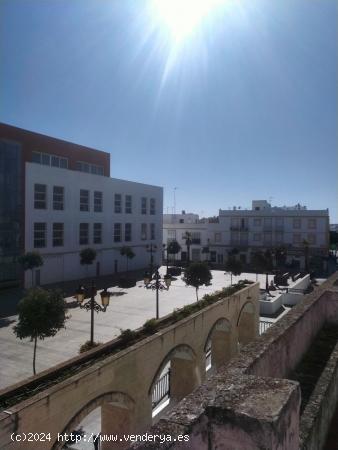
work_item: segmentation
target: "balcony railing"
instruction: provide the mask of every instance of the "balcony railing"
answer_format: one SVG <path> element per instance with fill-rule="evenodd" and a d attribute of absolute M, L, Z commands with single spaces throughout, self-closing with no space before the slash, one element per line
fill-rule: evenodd
<path fill-rule="evenodd" d="M 266 332 L 268 328 L 270 328 L 273 324 L 272 322 L 260 320 L 259 325 L 259 333 L 260 335 Z"/>
<path fill-rule="evenodd" d="M 152 408 L 154 409 L 160 403 L 164 400 L 169 398 L 170 396 L 170 368 L 165 374 L 156 381 L 152 394 Z"/>
<path fill-rule="evenodd" d="M 233 231 L 247 232 L 249 231 L 249 227 L 247 226 L 230 226 L 230 230 Z"/>

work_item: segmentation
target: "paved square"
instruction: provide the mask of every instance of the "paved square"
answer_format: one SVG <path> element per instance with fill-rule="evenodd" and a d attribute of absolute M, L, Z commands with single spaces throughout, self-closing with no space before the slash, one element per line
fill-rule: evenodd
<path fill-rule="evenodd" d="M 134 329 L 143 325 L 145 321 L 155 316 L 156 306 L 155 299 L 156 295 L 154 290 L 144 288 L 144 284 L 141 280 L 135 287 L 128 289 L 112 288 L 108 289 L 113 292 L 118 292 L 123 295 L 111 297 L 110 304 L 106 312 L 95 314 L 94 340 L 103 343 L 108 341 L 119 335 L 122 329 Z M 41 371 L 77 355 L 80 347 L 90 336 L 90 312 L 76 307 L 69 310 L 70 318 L 66 323 L 66 329 L 60 330 L 56 336 L 38 342 L 36 367 L 37 372 Z M 15 337 L 13 330 L 17 317 L 13 316 L 8 318 L 8 326 L 3 319 L 0 331 L 0 349 L 2 357 L 2 363 L 0 369 L 0 389 L 27 378 L 32 375 L 33 343 L 26 339 L 21 341 Z M 168 314 L 175 309 L 196 301 L 195 288 L 185 285 L 180 276 L 173 283 L 168 291 L 159 292 L 159 303 L 160 317 Z M 213 278 L 211 286 L 204 286 L 199 289 L 199 299 L 205 294 L 210 293 L 230 285 L 230 275 L 220 271 L 212 271 Z M 242 279 L 256 280 L 256 275 L 243 273 L 239 276 L 233 276 L 233 284 Z M 258 275 L 261 287 L 265 288 L 266 275 Z M 161 275 L 166 274 L 164 265 L 160 270 Z M 274 278 L 271 274 L 269 281 Z M 68 298 L 69 302 L 74 299 Z"/>

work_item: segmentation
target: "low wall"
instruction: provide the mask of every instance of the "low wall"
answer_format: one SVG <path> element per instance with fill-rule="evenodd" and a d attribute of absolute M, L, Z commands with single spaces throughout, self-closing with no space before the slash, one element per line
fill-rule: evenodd
<path fill-rule="evenodd" d="M 243 347 L 239 355 L 232 360 L 227 367 L 213 376 L 184 400 L 148 432 L 152 434 L 169 434 L 175 438 L 178 434 L 187 434 L 190 440 L 184 443 L 170 442 L 164 448 L 176 449 L 235 450 L 255 450 L 267 448 L 273 450 L 299 450 L 300 436 L 303 450 L 321 449 L 335 409 L 338 394 L 337 363 L 337 346 L 331 356 L 301 419 L 300 415 L 300 391 L 298 382 L 285 379 L 300 361 L 324 323 L 338 323 L 338 272 L 331 277 L 311 294 L 304 297 L 303 301 L 255 341 Z M 132 444 L 131 449 L 157 449 L 156 444 Z"/>
<path fill-rule="evenodd" d="M 283 296 L 282 300 L 284 305 L 288 305 L 292 306 L 297 304 L 301 301 L 303 297 L 303 293 L 301 292 L 296 292 L 292 290 L 306 290 L 309 286 L 311 281 L 310 278 L 310 274 L 306 275 L 302 278 L 296 281 L 290 288 L 289 292 L 283 294 Z"/>
<path fill-rule="evenodd" d="M 330 357 L 302 414 L 300 422 L 300 450 L 315 450 L 322 449 L 325 443 L 327 434 L 330 427 L 330 422 L 336 410 L 338 402 L 338 342 Z"/>
<path fill-rule="evenodd" d="M 283 303 L 283 297 L 284 293 L 279 295 L 274 297 L 267 297 L 271 299 L 269 300 L 260 300 L 259 304 L 260 306 L 260 314 L 263 315 L 272 315 L 274 314 L 282 307 Z"/>

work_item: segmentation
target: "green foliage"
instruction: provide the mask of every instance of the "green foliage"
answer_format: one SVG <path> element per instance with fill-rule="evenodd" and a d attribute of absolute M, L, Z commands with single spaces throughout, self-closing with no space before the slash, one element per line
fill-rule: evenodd
<path fill-rule="evenodd" d="M 42 339 L 54 336 L 61 328 L 65 328 L 65 322 L 68 317 L 66 314 L 66 304 L 60 291 L 47 291 L 40 288 L 31 288 L 26 295 L 19 303 L 18 308 L 18 321 L 13 330 L 16 336 L 20 339 L 29 338 L 32 342 L 34 339 L 33 368 L 34 375 L 36 372 L 35 367 L 36 355 L 37 339 Z"/>
<path fill-rule="evenodd" d="M 90 265 L 93 263 L 96 258 L 96 252 L 94 249 L 90 248 L 84 248 L 80 253 L 80 261 L 81 265 Z"/>
<path fill-rule="evenodd" d="M 23 255 L 21 255 L 18 259 L 19 264 L 23 267 L 24 271 L 29 270 L 33 270 L 31 269 L 37 268 L 43 265 L 43 259 L 39 252 L 28 252 Z"/>
<path fill-rule="evenodd" d="M 152 334 L 156 332 L 158 328 L 158 321 L 154 318 L 153 318 L 146 321 L 143 326 L 144 331 L 148 334 Z"/>
<path fill-rule="evenodd" d="M 337 246 L 338 242 L 338 232 L 334 231 L 330 231 L 330 245 L 335 246 Z M 335 249 L 336 249 L 336 247 L 332 247 Z"/>
<path fill-rule="evenodd" d="M 175 240 L 174 240 L 170 242 L 169 243 L 167 246 L 167 252 L 168 254 L 172 254 L 174 255 L 180 252 L 181 251 L 181 247 L 179 243 Z"/>
<path fill-rule="evenodd" d="M 80 354 L 88 351 L 101 345 L 101 343 L 95 342 L 91 343 L 91 341 L 87 341 L 80 347 L 79 352 Z"/>
<path fill-rule="evenodd" d="M 135 331 L 128 329 L 124 329 L 126 330 L 121 330 L 120 338 L 123 344 L 129 343 L 137 338 L 137 334 Z"/>
<path fill-rule="evenodd" d="M 19 302 L 18 309 L 18 323 L 14 328 L 14 332 L 19 339 L 23 339 L 29 337 L 31 341 L 35 338 L 43 339 L 46 337 L 54 336 L 60 329 L 65 327 L 65 322 L 68 318 L 66 315 L 66 305 L 60 291 L 47 291 L 40 288 L 34 288 L 29 290 L 26 296 Z"/>
<path fill-rule="evenodd" d="M 185 270 L 183 279 L 186 284 L 195 287 L 196 291 L 197 300 L 198 300 L 198 296 L 197 292 L 200 286 L 205 285 L 209 285 L 212 278 L 212 275 L 207 264 L 202 262 L 196 262 L 189 265 Z"/>
<path fill-rule="evenodd" d="M 225 265 L 225 270 L 233 275 L 241 275 L 243 267 L 241 261 L 240 261 L 236 259 L 232 256 L 230 256 L 227 261 Z"/>
<path fill-rule="evenodd" d="M 126 256 L 127 259 L 131 259 L 135 257 L 135 254 L 131 247 L 127 246 L 124 246 L 120 248 L 120 255 L 122 256 Z"/>

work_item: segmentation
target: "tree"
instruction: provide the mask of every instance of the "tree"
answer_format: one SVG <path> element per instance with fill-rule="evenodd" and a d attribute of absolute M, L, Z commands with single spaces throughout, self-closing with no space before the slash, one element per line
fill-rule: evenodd
<path fill-rule="evenodd" d="M 60 291 L 47 291 L 40 288 L 31 288 L 26 295 L 19 303 L 18 308 L 18 323 L 14 327 L 14 333 L 19 339 L 30 338 L 31 342 L 34 341 L 33 366 L 33 373 L 36 374 L 36 357 L 37 339 L 54 336 L 61 328 L 65 328 L 65 322 L 68 317 L 66 314 L 66 304 Z"/>
<path fill-rule="evenodd" d="M 120 250 L 120 255 L 122 256 L 126 256 L 126 272 L 128 272 L 128 261 L 135 257 L 135 254 L 131 247 L 127 246 L 122 246 Z"/>
<path fill-rule="evenodd" d="M 285 266 L 286 261 L 287 257 L 287 248 L 283 246 L 279 246 L 281 247 L 277 247 L 275 250 L 276 263 L 277 267 L 284 266 Z"/>
<path fill-rule="evenodd" d="M 309 242 L 307 240 L 303 240 L 303 247 L 304 251 L 305 267 L 305 271 L 308 272 L 309 272 Z"/>
<path fill-rule="evenodd" d="M 96 252 L 94 249 L 90 248 L 84 248 L 80 253 L 80 264 L 86 266 L 86 275 L 88 278 L 88 266 L 92 264 L 96 258 Z"/>
<path fill-rule="evenodd" d="M 189 266 L 190 262 L 190 247 L 192 243 L 192 239 L 191 234 L 190 232 L 186 232 L 184 236 L 183 235 L 183 239 L 185 239 L 187 248 L 187 263 Z"/>
<path fill-rule="evenodd" d="M 241 275 L 242 271 L 242 266 L 243 268 L 241 261 L 237 260 L 234 256 L 229 256 L 229 257 L 225 265 L 225 268 L 226 272 L 230 272 L 231 276 L 231 286 L 232 284 L 232 276 L 235 275 Z"/>
<path fill-rule="evenodd" d="M 183 279 L 187 285 L 195 287 L 196 291 L 196 297 L 198 302 L 198 290 L 200 286 L 205 285 L 209 285 L 212 278 L 212 275 L 206 263 L 202 262 L 196 262 L 189 265 L 185 270 Z"/>
<path fill-rule="evenodd" d="M 18 259 L 19 264 L 22 266 L 24 271 L 31 270 L 32 280 L 32 286 L 34 286 L 34 269 L 42 266 L 43 264 L 43 259 L 40 253 L 38 252 L 28 252 L 23 255 L 21 255 Z"/>
<path fill-rule="evenodd" d="M 251 257 L 251 263 L 256 273 L 256 282 L 258 278 L 258 273 L 260 273 L 264 272 L 265 268 L 265 261 L 264 254 L 260 251 L 256 251 L 258 252 L 254 252 Z"/>
<path fill-rule="evenodd" d="M 171 241 L 170 241 L 167 246 L 167 255 L 171 254 L 174 255 L 174 261 L 175 259 L 175 255 L 177 254 L 181 251 L 181 247 L 179 243 L 175 240 Z"/>

